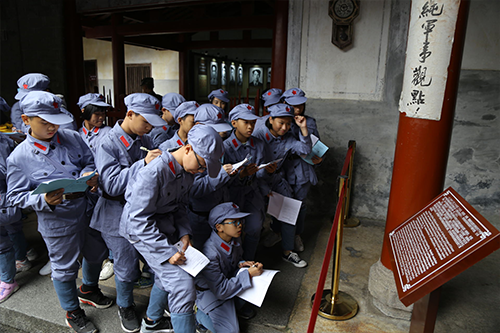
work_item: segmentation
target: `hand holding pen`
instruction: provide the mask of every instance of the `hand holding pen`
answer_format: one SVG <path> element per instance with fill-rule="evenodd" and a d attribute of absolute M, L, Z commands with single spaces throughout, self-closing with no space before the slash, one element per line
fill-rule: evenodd
<path fill-rule="evenodd" d="M 157 157 L 161 155 L 161 150 L 157 149 L 150 150 L 147 148 L 143 146 L 141 146 L 140 149 L 147 152 L 147 154 L 144 160 L 145 160 L 146 165 Z"/>
<path fill-rule="evenodd" d="M 263 270 L 263 264 L 262 264 L 258 262 L 247 262 L 243 263 L 243 267 L 247 265 L 244 264 L 250 263 L 252 264 L 249 267 L 248 272 L 250 276 L 251 277 L 258 276 L 262 274 Z"/>

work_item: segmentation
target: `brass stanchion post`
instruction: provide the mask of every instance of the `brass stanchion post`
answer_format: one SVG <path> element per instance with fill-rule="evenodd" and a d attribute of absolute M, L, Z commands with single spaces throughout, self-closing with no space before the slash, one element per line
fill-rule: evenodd
<path fill-rule="evenodd" d="M 339 290 L 340 266 L 341 251 L 343 234 L 344 211 L 346 205 L 340 205 L 340 209 L 342 210 L 339 215 L 338 228 L 335 241 L 334 255 L 334 262 L 332 268 L 333 273 L 332 276 L 331 290 L 323 290 L 322 298 L 318 314 L 325 318 L 333 320 L 346 320 L 356 316 L 358 309 L 358 305 L 355 299 L 348 294 Z M 339 176 L 339 200 L 344 200 L 346 193 L 342 199 L 342 189 L 345 185 L 347 176 Z M 311 300 L 313 303 L 315 295 L 313 295 Z"/>
<path fill-rule="evenodd" d="M 347 187 L 347 191 L 345 203 L 344 218 L 344 227 L 350 228 L 357 227 L 360 223 L 359 219 L 352 217 L 348 217 L 349 213 L 350 203 L 350 198 L 352 182 L 353 164 L 354 156 L 356 148 L 356 141 L 352 140 L 348 143 L 348 148 L 352 147 L 352 153 L 350 159 L 348 172 Z"/>

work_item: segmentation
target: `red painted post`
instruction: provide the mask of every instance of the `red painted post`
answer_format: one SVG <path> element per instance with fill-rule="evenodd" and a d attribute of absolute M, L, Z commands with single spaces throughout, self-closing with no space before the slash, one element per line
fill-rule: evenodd
<path fill-rule="evenodd" d="M 469 5 L 469 0 L 463 0 L 459 8 L 447 79 L 441 116 L 439 121 L 407 117 L 404 113 L 400 113 L 394 162 L 384 241 L 381 257 L 381 262 L 386 268 L 391 269 L 390 255 L 387 247 L 388 233 L 417 212 L 429 202 L 443 191 L 453 125 L 465 36 Z"/>
<path fill-rule="evenodd" d="M 81 125 L 81 120 L 80 116 L 81 112 L 76 105 L 80 96 L 85 93 L 84 74 L 84 60 L 83 49 L 82 32 L 80 16 L 76 11 L 75 1 L 66 1 L 64 4 L 65 33 L 66 47 L 66 63 L 67 83 L 68 91 L 65 97 L 67 106 L 67 110 L 73 114 L 79 126 Z"/>
<path fill-rule="evenodd" d="M 119 14 L 113 14 L 112 17 L 113 30 L 112 37 L 112 49 L 113 71 L 114 102 L 115 111 L 117 111 L 120 113 L 120 117 L 124 117 L 126 112 L 123 100 L 126 94 L 125 87 L 126 74 L 125 73 L 125 60 L 124 43 L 124 39 L 123 35 L 119 35 L 116 30 L 116 27 L 121 24 L 122 18 Z"/>
<path fill-rule="evenodd" d="M 286 72 L 287 39 L 288 25 L 288 0 L 283 1 L 275 1 L 275 19 L 273 43 L 272 56 L 272 62 L 271 66 L 272 70 L 271 81 L 271 87 L 285 90 Z"/>

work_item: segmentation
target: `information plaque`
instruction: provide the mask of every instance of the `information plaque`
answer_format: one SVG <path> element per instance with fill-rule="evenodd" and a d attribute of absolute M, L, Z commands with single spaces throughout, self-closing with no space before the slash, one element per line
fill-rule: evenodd
<path fill-rule="evenodd" d="M 453 189 L 449 187 L 423 209 L 389 233 L 389 247 L 394 275 L 399 297 L 403 304 L 408 306 L 434 290 L 496 250 L 500 248 L 500 235 L 498 231 Z"/>

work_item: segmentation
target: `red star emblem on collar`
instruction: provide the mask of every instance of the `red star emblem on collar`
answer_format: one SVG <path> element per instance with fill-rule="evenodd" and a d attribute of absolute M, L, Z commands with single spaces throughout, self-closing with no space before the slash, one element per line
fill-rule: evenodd
<path fill-rule="evenodd" d="M 218 120 L 219 119 L 223 118 L 222 117 L 222 116 L 219 112 L 217 115 Z"/>
<path fill-rule="evenodd" d="M 26 89 L 28 89 L 28 85 L 27 84 L 23 84 L 23 88 Z"/>
<path fill-rule="evenodd" d="M 59 106 L 57 102 L 53 102 L 53 105 L 56 110 Z"/>
<path fill-rule="evenodd" d="M 159 108 L 159 104 L 157 103 L 155 103 L 155 109 L 158 110 Z"/>
<path fill-rule="evenodd" d="M 294 95 L 298 94 L 297 93 L 297 91 L 293 90 L 292 93 Z"/>

